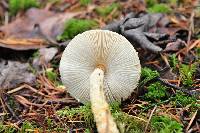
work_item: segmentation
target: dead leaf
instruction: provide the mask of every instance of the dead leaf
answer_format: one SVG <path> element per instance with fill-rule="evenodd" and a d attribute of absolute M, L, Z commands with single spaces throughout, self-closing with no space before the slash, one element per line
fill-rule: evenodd
<path fill-rule="evenodd" d="M 33 63 L 33 67 L 37 69 L 38 71 L 42 65 L 46 65 L 50 62 L 48 61 L 51 61 L 58 51 L 58 50 L 59 49 L 55 48 L 51 47 L 53 48 L 41 48 L 39 51 L 39 56 L 35 58 L 34 57 Z"/>
<path fill-rule="evenodd" d="M 45 40 L 41 39 L 21 39 L 10 38 L 6 39 L 0 39 L 0 46 L 12 49 L 19 50 L 37 49 L 42 47 L 46 47 L 47 46 L 47 42 L 46 44 Z"/>
<path fill-rule="evenodd" d="M 0 27 L 0 32 L 5 36 L 1 39 L 1 43 L 3 40 L 3 46 L 0 42 L 0 46 L 5 47 L 16 49 L 19 49 L 18 46 L 22 45 L 19 40 L 17 43 L 16 40 L 18 39 L 36 39 L 43 40 L 44 43 L 44 37 L 42 37 L 40 33 L 36 31 L 35 26 L 35 25 L 39 25 L 42 33 L 46 36 L 50 37 L 54 39 L 56 38 L 56 36 L 62 33 L 64 26 L 64 22 L 69 19 L 78 15 L 81 12 L 71 13 L 53 13 L 53 12 L 42 9 L 31 8 L 22 16 L 17 18 L 14 21 L 7 25 Z M 15 41 L 15 45 L 14 47 L 10 47 L 8 40 L 13 41 L 11 42 Z M 33 49 L 37 46 L 34 45 L 33 47 L 28 47 L 24 46 L 20 48 L 24 49 Z M 32 45 L 32 42 L 27 41 L 27 45 L 30 46 Z M 37 45 L 41 46 L 41 42 L 40 40 L 37 44 Z M 12 39 L 17 39 L 15 40 Z"/>
<path fill-rule="evenodd" d="M 18 95 L 15 95 L 15 99 L 20 102 L 20 103 L 26 107 L 28 107 L 28 105 L 32 105 L 32 103 L 22 96 Z"/>
<path fill-rule="evenodd" d="M 177 78 L 176 73 L 175 75 L 172 71 L 172 69 L 169 69 L 161 73 L 161 78 L 171 80 L 175 80 Z"/>
<path fill-rule="evenodd" d="M 27 63 L 22 63 L 15 61 L 7 61 L 4 60 L 0 61 L 0 88 L 5 89 L 9 88 L 13 88 L 17 86 L 22 83 L 26 83 L 33 84 L 36 79 L 36 76 L 29 71 L 29 64 Z"/>
<path fill-rule="evenodd" d="M 166 52 L 175 52 L 179 50 L 185 46 L 185 42 L 180 39 L 178 39 L 174 42 L 168 43 L 165 49 L 163 50 Z"/>

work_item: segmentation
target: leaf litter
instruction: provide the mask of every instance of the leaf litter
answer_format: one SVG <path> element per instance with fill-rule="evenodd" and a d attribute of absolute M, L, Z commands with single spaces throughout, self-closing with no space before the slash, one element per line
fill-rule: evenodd
<path fill-rule="evenodd" d="M 40 48 L 44 45 L 47 44 L 45 39 L 42 35 L 41 37 L 41 32 L 46 36 L 52 38 L 56 41 L 56 36 L 57 36 L 62 33 L 63 27 L 66 20 L 76 16 L 76 15 L 80 14 L 79 12 L 73 13 L 55 13 L 53 12 L 40 9 L 32 8 L 27 11 L 24 15 L 17 18 L 9 24 L 1 26 L 0 30 L 4 36 L 0 40 L 0 46 L 19 50 L 33 49 Z M 37 31 L 37 30 L 34 25 L 39 25 L 41 30 L 41 31 Z"/>
<path fill-rule="evenodd" d="M 121 106 L 112 105 L 113 114 L 123 132 L 185 132 L 200 132 L 200 125 L 199 110 L 200 106 L 200 73 L 200 45 L 197 21 L 197 16 L 193 12 L 198 2 L 196 1 L 186 1 L 182 3 L 168 3 L 170 7 L 174 7 L 175 11 L 171 11 L 166 14 L 157 13 L 153 14 L 147 13 L 149 6 L 147 0 L 143 1 L 138 0 L 134 1 L 115 1 L 124 8 L 116 8 L 106 14 L 108 16 L 100 16 L 94 9 L 113 3 L 113 1 L 107 1 L 103 2 L 86 0 L 84 4 L 76 0 L 70 1 L 62 1 L 50 3 L 42 2 L 45 6 L 38 9 L 32 8 L 24 12 L 19 13 L 15 16 L 11 16 L 8 24 L 3 22 L 7 15 L 6 14 L 5 2 L 0 10 L 5 17 L 1 17 L 0 28 L 0 50 L 8 51 L 10 55 L 5 55 L 6 52 L 2 52 L 4 55 L 0 54 L 0 75 L 1 94 L 0 102 L 2 106 L 0 108 L 0 131 L 6 132 L 11 131 L 20 131 L 24 130 L 38 132 L 95 132 L 94 121 L 91 120 L 87 105 L 84 106 L 68 94 L 67 88 L 62 85 L 59 75 L 58 67 L 62 52 L 67 43 L 61 46 L 62 42 L 56 42 L 57 36 L 62 34 L 65 29 L 63 24 L 71 19 L 91 19 L 96 21 L 101 29 L 107 29 L 115 31 L 123 35 L 129 39 L 138 52 L 144 72 L 138 87 L 138 92 L 133 94 L 127 99 L 122 101 Z M 58 115 L 59 111 L 63 116 Z M 159 83 L 160 88 L 156 87 Z M 24 125 L 30 125 L 25 128 Z M 144 38 L 141 42 L 140 38 Z M 192 29 L 195 25 L 195 30 Z"/>

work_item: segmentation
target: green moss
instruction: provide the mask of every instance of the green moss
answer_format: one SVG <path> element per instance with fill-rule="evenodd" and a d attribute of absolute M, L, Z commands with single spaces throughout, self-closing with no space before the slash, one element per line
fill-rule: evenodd
<path fill-rule="evenodd" d="M 25 123 L 24 121 L 20 131 L 22 133 L 30 133 L 34 131 L 34 130 L 38 128 L 34 125 L 34 124 L 27 121 L 25 121 Z M 28 130 L 33 130 L 31 131 L 26 131 Z"/>
<path fill-rule="evenodd" d="M 66 117 L 70 120 L 74 120 L 72 119 L 76 116 L 78 116 L 81 118 L 79 119 L 84 119 L 84 120 L 88 126 L 93 127 L 94 127 L 94 120 L 93 115 L 91 109 L 91 104 L 87 103 L 89 104 L 85 104 L 84 106 L 80 106 L 79 108 L 70 108 L 72 109 L 67 108 L 57 111 L 57 114 L 62 117 Z"/>
<path fill-rule="evenodd" d="M 0 123 L 0 132 L 3 133 L 31 133 L 35 131 L 36 130 L 40 130 L 35 126 L 36 125 L 27 121 L 23 122 L 23 123 L 20 129 L 17 129 L 16 127 L 9 125 L 2 125 L 4 124 Z"/>
<path fill-rule="evenodd" d="M 184 84 L 182 85 L 188 86 L 192 86 L 193 82 L 193 78 L 194 74 L 196 71 L 196 65 L 194 64 L 188 65 L 182 64 L 179 69 L 179 71 L 182 83 Z"/>
<path fill-rule="evenodd" d="M 65 41 L 66 40 L 71 39 L 78 34 L 84 32 L 84 31 L 92 29 L 98 26 L 99 25 L 95 22 L 97 21 L 92 20 L 76 19 L 71 19 L 69 20 L 65 23 L 65 26 L 64 31 L 61 35 L 57 36 L 57 40 L 61 41 Z"/>
<path fill-rule="evenodd" d="M 121 111 L 120 104 L 119 102 L 114 102 L 110 104 L 110 108 L 112 115 L 114 118 L 120 131 L 120 133 L 143 133 L 144 131 L 144 127 L 145 129 L 143 122 L 144 121 L 141 121 L 132 117 L 131 115 L 126 114 L 126 113 Z"/>
<path fill-rule="evenodd" d="M 167 96 L 168 98 L 167 87 L 163 86 L 161 83 L 157 82 L 156 82 L 154 83 L 153 83 L 149 86 L 147 88 L 148 92 L 144 95 L 144 98 L 151 101 L 160 100 L 166 100 Z"/>
<path fill-rule="evenodd" d="M 112 114 L 115 119 L 116 122 L 119 130 L 120 130 L 120 133 L 144 133 L 145 126 L 144 122 L 137 119 L 125 113 L 120 111 L 121 112 L 116 112 Z"/>
<path fill-rule="evenodd" d="M 91 0 L 80 0 L 80 4 L 83 6 L 86 6 L 92 2 Z"/>
<path fill-rule="evenodd" d="M 197 102 L 196 104 L 197 100 L 195 97 L 189 96 L 180 91 L 177 91 L 175 97 L 172 99 L 174 104 L 177 106 L 182 107 L 184 107 L 188 105 L 192 105 L 193 107 L 198 106 Z"/>
<path fill-rule="evenodd" d="M 46 75 L 49 80 L 52 81 L 55 86 L 63 88 L 62 87 L 62 83 L 58 77 L 58 75 L 54 69 L 55 68 L 47 68 L 45 72 Z"/>
<path fill-rule="evenodd" d="M 98 7 L 94 10 L 96 11 L 98 15 L 106 17 L 104 16 L 106 16 L 110 14 L 114 9 L 117 9 L 121 6 L 117 3 L 113 3 L 113 4 L 105 6 L 99 7 Z"/>
<path fill-rule="evenodd" d="M 52 81 L 56 81 L 56 80 L 58 76 L 57 75 L 53 70 L 53 68 L 49 68 L 47 69 L 46 70 L 46 74 L 48 79 Z"/>
<path fill-rule="evenodd" d="M 110 110 L 112 114 L 118 112 L 122 111 L 121 110 L 120 105 L 122 105 L 118 102 L 112 102 L 110 105 Z"/>
<path fill-rule="evenodd" d="M 16 133 L 17 131 L 17 130 L 14 126 L 4 125 L 1 123 L 0 124 L 0 132 L 3 133 Z"/>
<path fill-rule="evenodd" d="M 117 122 L 118 124 L 118 126 L 122 132 L 120 133 L 142 133 L 144 128 L 144 126 L 142 122 L 134 119 L 134 118 L 121 111 L 120 107 L 120 103 L 119 102 L 115 102 L 110 104 L 110 109 L 113 116 Z M 71 109 L 67 108 L 57 111 L 57 114 L 61 117 L 66 117 L 70 120 L 73 121 L 74 118 L 80 117 L 80 119 L 84 118 L 83 119 L 90 128 L 94 128 L 95 124 L 93 116 L 91 109 L 91 105 L 89 104 L 85 104 L 87 105 L 81 106 L 78 108 L 73 108 Z"/>
<path fill-rule="evenodd" d="M 141 72 L 141 76 L 142 82 L 141 80 L 140 85 L 144 85 L 145 84 L 149 81 L 155 78 L 159 77 L 159 73 L 156 71 L 151 70 L 150 68 L 145 67 L 143 68 L 142 68 Z"/>
<path fill-rule="evenodd" d="M 17 14 L 17 12 L 22 11 L 24 11 L 32 7 L 39 7 L 39 4 L 37 0 L 9 0 L 9 10 L 12 16 L 13 15 Z"/>
<path fill-rule="evenodd" d="M 85 133 L 91 133 L 90 129 L 86 128 L 84 132 Z"/>
<path fill-rule="evenodd" d="M 34 52 L 32 56 L 34 58 L 38 58 L 40 55 L 39 50 L 38 50 Z"/>
<path fill-rule="evenodd" d="M 174 120 L 169 118 L 170 117 L 164 116 L 153 116 L 151 120 L 151 125 L 154 130 L 154 132 L 159 133 L 183 133 L 183 125 Z"/>
<path fill-rule="evenodd" d="M 169 61 L 170 65 L 174 70 L 178 64 L 178 60 L 176 56 L 176 54 L 173 54 L 169 56 Z"/>
<path fill-rule="evenodd" d="M 46 125 L 45 129 L 46 127 L 45 132 L 50 133 L 54 132 L 52 133 L 56 132 L 54 133 L 60 133 L 67 132 L 65 131 L 69 128 L 65 129 L 67 128 L 61 123 L 60 123 L 53 118 L 54 119 L 47 117 L 46 116 L 45 123 L 47 126 Z"/>
<path fill-rule="evenodd" d="M 148 12 L 153 13 L 170 13 L 172 10 L 168 5 L 164 4 L 160 3 L 162 4 L 156 4 L 153 6 L 149 8 L 148 7 Z"/>
<path fill-rule="evenodd" d="M 147 7 L 151 7 L 155 5 L 156 3 L 157 5 L 157 0 L 145 0 L 146 4 Z"/>

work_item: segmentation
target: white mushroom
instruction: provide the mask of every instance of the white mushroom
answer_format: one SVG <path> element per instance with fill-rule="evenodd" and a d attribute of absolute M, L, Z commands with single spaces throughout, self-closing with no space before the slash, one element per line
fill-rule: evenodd
<path fill-rule="evenodd" d="M 116 126 L 111 115 L 106 101 L 110 102 L 115 101 L 119 101 L 128 97 L 134 90 L 137 86 L 140 76 L 141 67 L 137 52 L 135 50 L 129 41 L 124 37 L 114 32 L 103 30 L 90 30 L 78 35 L 69 43 L 62 56 L 60 64 L 60 70 L 61 78 L 63 83 L 67 88 L 70 94 L 81 102 L 85 103 L 91 100 L 92 108 L 97 126 L 99 132 L 107 132 L 103 129 L 109 129 L 108 127 L 102 126 L 102 130 L 98 125 L 103 117 L 110 117 L 107 125 L 111 125 L 114 124 L 113 127 L 117 127 Z M 104 111 L 108 109 L 108 115 L 104 112 L 106 116 L 102 115 L 101 109 Z M 108 131 L 113 133 L 117 131 Z"/>

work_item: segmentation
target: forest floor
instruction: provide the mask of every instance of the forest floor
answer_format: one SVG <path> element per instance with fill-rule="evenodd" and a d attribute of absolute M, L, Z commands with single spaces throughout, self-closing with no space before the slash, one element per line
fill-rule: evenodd
<path fill-rule="evenodd" d="M 115 30 L 124 35 L 129 30 L 133 30 L 130 37 L 125 36 L 133 45 L 138 52 L 142 67 L 141 78 L 137 90 L 128 99 L 124 99 L 121 103 L 112 103 L 110 107 L 119 129 L 121 133 L 146 133 L 150 132 L 163 133 L 200 133 L 200 3 L 196 0 L 184 0 L 180 1 L 172 0 L 108 0 L 103 2 L 96 0 L 29 0 L 0 0 L 0 104 L 0 133 L 25 133 L 29 132 L 38 133 L 86 132 L 84 133 L 97 132 L 90 106 L 90 103 L 84 105 L 69 95 L 66 87 L 62 84 L 58 68 L 63 51 L 71 39 L 76 35 L 90 29 L 97 29 L 105 27 L 111 27 L 118 22 L 123 20 L 124 33 L 118 26 Z M 146 41 L 137 42 L 136 33 L 134 31 L 141 32 Z M 136 20 L 145 21 L 144 16 L 148 16 L 148 21 L 135 26 Z M 133 25 L 129 25 L 125 22 L 129 22 Z M 160 36 L 154 36 L 153 32 Z M 126 17 L 132 13 L 131 17 Z M 131 41 L 131 37 L 136 39 Z"/>

